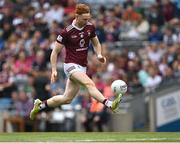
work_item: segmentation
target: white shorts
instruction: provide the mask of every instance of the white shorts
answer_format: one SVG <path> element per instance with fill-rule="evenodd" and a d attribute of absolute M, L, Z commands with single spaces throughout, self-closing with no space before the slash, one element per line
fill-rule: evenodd
<path fill-rule="evenodd" d="M 68 78 L 70 77 L 73 72 L 79 71 L 85 73 L 86 73 L 86 69 L 88 68 L 82 66 L 78 64 L 72 63 L 64 63 L 64 72 Z"/>

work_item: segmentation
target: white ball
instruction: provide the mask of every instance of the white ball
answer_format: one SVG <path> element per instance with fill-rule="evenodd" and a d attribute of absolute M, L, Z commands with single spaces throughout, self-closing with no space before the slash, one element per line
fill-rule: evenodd
<path fill-rule="evenodd" d="M 122 93 L 123 94 L 127 92 L 127 84 L 122 80 L 116 80 L 112 82 L 111 87 L 112 90 L 115 95 Z"/>

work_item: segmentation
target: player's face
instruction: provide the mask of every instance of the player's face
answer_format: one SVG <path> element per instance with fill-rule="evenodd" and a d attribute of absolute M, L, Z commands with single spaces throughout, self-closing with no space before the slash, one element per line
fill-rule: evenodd
<path fill-rule="evenodd" d="M 86 25 L 86 24 L 91 17 L 90 13 L 86 13 L 86 14 L 79 15 L 77 16 L 77 20 L 78 24 L 82 26 Z"/>

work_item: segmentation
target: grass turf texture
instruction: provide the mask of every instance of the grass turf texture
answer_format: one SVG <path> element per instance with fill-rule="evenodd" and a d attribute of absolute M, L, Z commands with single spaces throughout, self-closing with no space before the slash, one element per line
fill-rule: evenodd
<path fill-rule="evenodd" d="M 40 132 L 36 132 L 32 133 L 0 133 L 0 142 L 19 142 L 17 143 L 24 142 L 36 142 L 40 143 L 57 142 L 63 143 L 72 142 L 80 142 L 84 143 L 88 142 L 107 143 L 117 143 L 126 142 L 124 143 L 131 142 L 176 142 L 180 142 L 180 132 L 163 132 L 165 133 L 155 132 L 102 132 L 104 133 L 96 132 L 89 133 L 81 132 L 64 132 L 66 133 L 58 132 L 48 132 L 44 133 Z"/>

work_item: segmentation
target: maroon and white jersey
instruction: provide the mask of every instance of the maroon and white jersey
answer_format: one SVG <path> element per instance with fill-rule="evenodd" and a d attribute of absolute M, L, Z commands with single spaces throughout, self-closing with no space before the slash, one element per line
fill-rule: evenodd
<path fill-rule="evenodd" d="M 65 63 L 74 63 L 78 64 L 82 66 L 86 66 L 87 64 L 87 58 L 88 50 L 90 39 L 96 36 L 95 32 L 95 28 L 94 25 L 89 22 L 83 27 L 81 28 L 76 27 L 74 23 L 75 23 L 75 20 L 74 20 L 71 25 L 67 26 L 66 28 L 61 31 L 57 38 L 57 42 L 58 42 L 64 45 L 66 50 Z"/>

